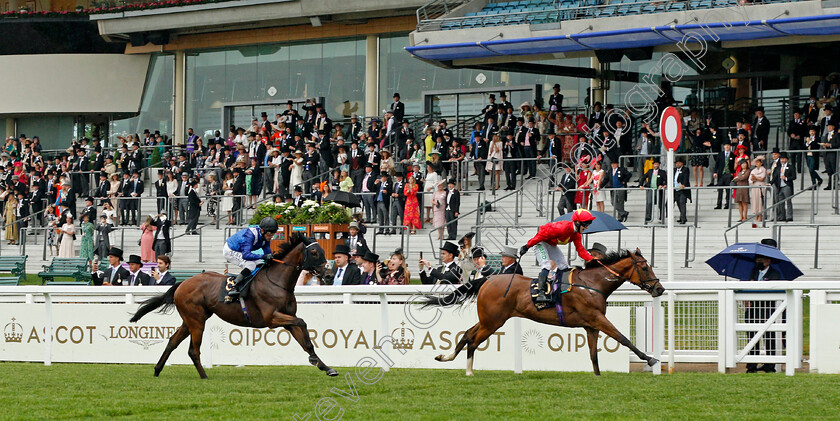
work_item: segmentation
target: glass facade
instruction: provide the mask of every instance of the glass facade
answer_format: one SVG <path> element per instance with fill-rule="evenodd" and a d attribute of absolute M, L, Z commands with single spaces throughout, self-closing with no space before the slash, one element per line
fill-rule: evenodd
<path fill-rule="evenodd" d="M 243 47 L 225 50 L 188 52 L 186 63 L 186 127 L 206 136 L 220 128 L 222 104 L 234 102 L 259 102 L 290 98 L 325 97 L 329 115 L 335 119 L 356 112 L 362 113 L 364 109 L 365 57 L 365 41 L 361 38 L 356 39 L 330 40 L 314 43 L 285 43 Z M 249 116 L 237 116 L 236 122 L 249 121 Z M 270 112 L 275 108 L 269 107 L 265 111 Z"/>
<path fill-rule="evenodd" d="M 174 71 L 174 55 L 169 54 L 165 55 L 157 54 L 152 56 L 142 99 L 141 111 L 138 116 L 126 119 L 116 120 L 111 123 L 110 137 L 113 144 L 116 140 L 116 136 L 123 136 L 134 133 L 141 134 L 144 129 L 149 129 L 152 133 L 156 131 L 171 136 L 173 128 L 173 107 Z"/>
<path fill-rule="evenodd" d="M 572 107 L 581 105 L 586 95 L 586 90 L 590 85 L 590 79 L 521 73 L 466 69 L 444 69 L 413 58 L 403 49 L 410 44 L 407 35 L 380 38 L 379 73 L 379 88 L 380 105 L 390 104 L 394 92 L 400 93 L 402 102 L 406 104 L 406 114 L 423 114 L 423 91 L 472 88 L 481 89 L 504 86 L 531 85 L 542 85 L 544 99 L 552 93 L 552 88 L 555 83 L 560 83 L 565 106 Z M 478 113 L 487 100 L 485 94 L 460 98 L 458 106 L 460 114 L 465 115 Z M 542 60 L 539 64 L 589 67 L 590 60 L 586 58 Z M 437 105 L 443 115 L 455 115 L 455 98 L 441 97 Z M 516 108 L 525 101 L 532 103 L 534 99 L 523 93 L 511 95 L 508 99 Z"/>

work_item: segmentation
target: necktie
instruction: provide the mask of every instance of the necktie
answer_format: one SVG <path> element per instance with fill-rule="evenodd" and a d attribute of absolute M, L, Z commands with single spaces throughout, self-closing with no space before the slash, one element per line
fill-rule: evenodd
<path fill-rule="evenodd" d="M 367 274 L 365 280 L 365 284 L 370 284 L 371 274 Z"/>
<path fill-rule="evenodd" d="M 131 278 L 130 285 L 130 286 L 134 286 L 135 281 L 136 277 L 137 276 L 133 274 Z"/>
<path fill-rule="evenodd" d="M 343 281 L 342 275 L 343 273 L 343 268 L 339 268 L 339 269 L 336 275 L 335 280 L 339 281 L 340 284 L 342 280 Z"/>

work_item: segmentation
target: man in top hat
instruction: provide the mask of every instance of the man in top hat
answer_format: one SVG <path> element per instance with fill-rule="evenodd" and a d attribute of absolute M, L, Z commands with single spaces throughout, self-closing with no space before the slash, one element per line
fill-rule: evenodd
<path fill-rule="evenodd" d="M 348 227 L 349 234 L 344 243 L 349 249 L 354 255 L 359 249 L 368 247 L 364 238 L 360 232 L 360 223 L 354 221 L 349 224 L 349 229 Z"/>
<path fill-rule="evenodd" d="M 298 112 L 294 108 L 294 103 L 289 99 L 286 104 L 286 110 L 284 110 L 282 114 L 286 127 L 292 127 L 295 123 L 298 116 Z"/>
<path fill-rule="evenodd" d="M 840 135 L 835 131 L 840 123 L 832 121 L 829 121 L 826 126 L 826 130 L 822 138 L 821 146 L 827 149 L 840 149 Z M 837 152 L 825 152 L 823 156 L 825 167 L 825 171 L 828 176 L 828 182 L 825 190 L 829 190 L 833 188 L 838 188 L 833 177 L 836 171 L 837 161 Z M 828 115 L 824 120 L 824 121 L 828 119 Z"/>
<path fill-rule="evenodd" d="M 735 154 L 732 150 L 732 144 L 728 143 L 723 143 L 723 150 L 719 152 L 715 160 L 715 166 L 713 175 L 713 179 L 718 189 L 717 201 L 715 209 L 720 209 L 724 198 L 725 198 L 725 209 L 729 208 L 731 197 L 729 188 L 732 178 L 735 173 L 735 162 L 736 158 Z"/>
<path fill-rule="evenodd" d="M 272 131 L 272 125 L 268 118 L 267 112 L 263 111 L 261 113 L 260 128 L 265 129 L 266 133 L 266 134 L 271 135 Z"/>
<path fill-rule="evenodd" d="M 562 113 L 563 109 L 563 104 L 562 106 L 564 96 L 560 92 L 560 84 L 555 83 L 553 87 L 553 93 L 549 97 L 549 111 L 553 112 Z"/>
<path fill-rule="evenodd" d="M 495 102 L 496 99 L 495 94 L 489 94 L 489 104 L 484 107 L 482 111 L 484 125 L 487 126 L 488 120 L 492 118 L 494 122 L 497 120 L 498 114 L 497 108 L 498 106 Z"/>
<path fill-rule="evenodd" d="M 362 257 L 361 271 L 360 275 L 361 279 L 360 285 L 378 285 L 377 271 L 380 266 L 378 255 L 368 250 Z"/>
<path fill-rule="evenodd" d="M 753 150 L 758 151 L 766 150 L 768 140 L 770 131 L 770 123 L 764 115 L 764 108 L 760 106 L 756 108 L 754 121 L 752 126 L 753 140 Z"/>
<path fill-rule="evenodd" d="M 501 252 L 501 257 L 502 267 L 501 274 L 516 274 L 523 275 L 523 271 L 521 266 L 518 261 L 519 256 L 517 251 L 515 248 L 507 246 L 503 246 Z"/>
<path fill-rule="evenodd" d="M 333 268 L 333 276 L 331 280 L 326 280 L 329 285 L 337 286 L 346 285 L 358 285 L 362 283 L 361 273 L 356 264 L 350 261 L 351 251 L 347 245 L 343 244 L 338 244 L 333 252 L 335 264 Z"/>
<path fill-rule="evenodd" d="M 595 259 L 602 259 L 606 257 L 608 250 L 606 246 L 596 241 L 588 251 Z"/>
<path fill-rule="evenodd" d="M 132 225 L 137 225 L 137 212 L 140 206 L 140 198 L 144 190 L 144 185 L 140 178 L 140 173 L 136 170 L 132 175 L 131 179 L 124 183 L 122 187 L 122 197 L 121 202 L 125 200 L 125 205 L 123 208 L 122 223 L 126 225 L 130 219 Z"/>
<path fill-rule="evenodd" d="M 198 235 L 196 229 L 201 208 L 203 201 L 199 198 L 197 190 L 199 182 L 195 179 L 190 182 L 190 188 L 188 194 L 188 207 L 186 233 L 190 235 Z"/>
<path fill-rule="evenodd" d="M 90 222 L 95 222 L 96 220 L 97 209 L 95 205 L 95 201 L 94 198 L 89 196 L 90 197 L 85 198 L 85 206 L 82 210 L 79 217 L 80 221 L 83 220 L 84 216 L 87 215 Z"/>
<path fill-rule="evenodd" d="M 152 278 L 147 274 L 141 271 L 143 264 L 139 255 L 130 255 L 128 261 L 129 271 L 128 278 L 123 282 L 123 286 L 129 286 L 152 285 Z"/>
<path fill-rule="evenodd" d="M 660 169 L 660 159 L 657 157 L 653 159 L 653 167 L 646 172 L 640 184 L 640 189 L 646 190 L 645 224 L 651 222 L 654 216 L 652 210 L 655 204 L 659 210 L 659 220 L 663 220 L 666 215 L 666 204 L 664 199 L 664 195 L 667 184 L 667 171 Z"/>
<path fill-rule="evenodd" d="M 401 226 L 404 215 L 405 203 L 406 197 L 404 191 L 405 184 L 404 175 L 402 172 L 395 172 L 390 203 L 390 225 L 395 226 Z M 392 230 L 395 235 L 397 230 Z"/>
<path fill-rule="evenodd" d="M 374 201 L 376 208 L 377 223 L 381 226 L 378 230 L 378 234 L 391 234 L 393 231 L 380 228 L 387 225 L 389 217 L 391 195 L 393 192 L 393 187 L 389 177 L 388 173 L 383 171 L 378 175 L 381 177 L 375 180 Z"/>
<path fill-rule="evenodd" d="M 405 105 L 400 100 L 400 94 L 395 92 L 393 96 L 394 102 L 390 106 L 390 110 L 393 114 L 394 118 L 397 122 L 401 122 L 403 120 L 405 113 Z"/>
<path fill-rule="evenodd" d="M 808 136 L 809 133 L 808 126 L 804 118 L 802 116 L 801 111 L 798 107 L 794 109 L 793 116 L 788 126 L 789 146 L 789 150 L 805 150 L 804 141 Z M 802 165 L 802 154 L 797 153 L 792 158 L 792 163 L 795 168 Z"/>
<path fill-rule="evenodd" d="M 796 173 L 791 164 L 789 163 L 787 153 L 784 152 L 780 154 L 780 164 L 773 170 L 771 180 L 776 194 L 774 202 L 779 203 L 775 209 L 776 221 L 793 221 L 793 211 L 792 200 L 787 200 L 786 203 L 780 203 L 793 195 L 793 182 L 796 178 Z"/>
<path fill-rule="evenodd" d="M 445 208 L 446 228 L 447 228 L 448 240 L 455 240 L 457 236 L 457 226 L 458 222 L 456 220 L 460 215 L 460 192 L 457 188 L 456 179 L 452 178 L 447 181 L 447 187 Z"/>
<path fill-rule="evenodd" d="M 519 134 L 516 140 L 519 149 L 522 153 L 522 157 L 528 159 L 523 162 L 523 173 L 527 172 L 526 179 L 533 179 L 536 175 L 536 163 L 535 159 L 537 155 L 537 145 L 540 139 L 540 132 L 535 126 L 535 121 L 532 117 L 528 119 L 527 127 L 524 129 L 519 131 Z"/>
<path fill-rule="evenodd" d="M 679 214 L 678 223 L 683 224 L 687 223 L 686 210 L 686 202 L 691 200 L 690 191 L 686 188 L 690 186 L 690 169 L 684 165 L 685 163 L 684 158 L 678 156 L 675 163 L 674 178 L 674 199 L 677 204 Z"/>
<path fill-rule="evenodd" d="M 458 284 L 461 280 L 461 268 L 456 264 L 454 259 L 458 254 L 458 245 L 451 241 L 446 241 L 443 245 L 440 250 L 442 265 L 433 269 L 429 261 L 421 258 L 419 261 L 420 273 L 420 279 L 423 284 L 439 284 L 443 283 L 450 284 Z"/>
<path fill-rule="evenodd" d="M 129 276 L 129 271 L 120 265 L 123 257 L 123 251 L 116 247 L 111 247 L 108 254 L 109 267 L 105 270 L 100 278 L 102 282 L 102 285 L 107 285 L 122 286 Z"/>
<path fill-rule="evenodd" d="M 486 280 L 491 276 L 496 274 L 495 270 L 487 264 L 485 250 L 481 247 L 474 247 L 471 252 L 471 256 L 473 264 L 476 269 L 475 278 L 474 276 L 473 282 L 482 282 Z"/>
<path fill-rule="evenodd" d="M 499 95 L 500 101 L 496 109 L 500 111 L 499 112 L 511 110 L 513 109 L 513 106 L 507 99 L 506 93 L 503 90 Z M 501 123 L 501 121 L 498 122 Z"/>

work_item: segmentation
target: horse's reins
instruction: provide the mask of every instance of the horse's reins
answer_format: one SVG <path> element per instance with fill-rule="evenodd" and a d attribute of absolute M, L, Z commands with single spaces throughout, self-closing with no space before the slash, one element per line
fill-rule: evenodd
<path fill-rule="evenodd" d="M 658 281 L 660 280 L 657 278 L 653 278 L 641 281 L 642 277 L 640 271 L 637 264 L 642 262 L 636 260 L 630 255 L 633 265 L 634 270 L 640 280 L 640 286 L 646 291 L 650 291 L 653 287 L 648 283 Z M 614 276 L 620 280 L 626 280 L 630 279 L 622 276 L 610 267 L 599 260 L 601 259 L 593 259 Z M 599 292 L 604 296 L 603 292 L 597 290 L 593 288 L 579 285 L 575 285 L 578 286 L 588 288 Z"/>

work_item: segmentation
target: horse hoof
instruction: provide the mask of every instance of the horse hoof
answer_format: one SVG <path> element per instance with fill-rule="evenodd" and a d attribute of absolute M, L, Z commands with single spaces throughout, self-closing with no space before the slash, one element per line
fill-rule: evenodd
<path fill-rule="evenodd" d="M 652 367 L 660 362 L 659 360 L 655 358 L 650 358 L 652 359 L 648 360 L 647 364 Z"/>
<path fill-rule="evenodd" d="M 331 368 L 326 371 L 326 374 L 331 377 L 338 376 L 339 373 L 334 369 Z"/>
<path fill-rule="evenodd" d="M 473 376 L 473 372 L 469 371 L 467 373 L 466 371 L 466 375 L 467 377 L 471 377 Z"/>
<path fill-rule="evenodd" d="M 439 361 L 443 361 L 444 355 L 442 354 L 440 355 L 439 355 L 434 358 L 435 360 L 441 362 Z"/>

